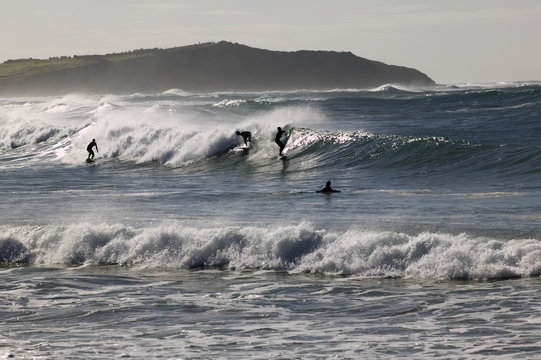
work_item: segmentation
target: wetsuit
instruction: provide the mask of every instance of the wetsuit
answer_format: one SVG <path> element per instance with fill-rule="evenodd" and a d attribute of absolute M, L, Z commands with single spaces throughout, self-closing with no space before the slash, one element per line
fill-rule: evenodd
<path fill-rule="evenodd" d="M 285 147 L 285 146 L 281 141 L 280 139 L 282 135 L 283 135 L 285 131 L 284 131 L 280 128 L 278 128 L 278 131 L 275 138 L 275 143 L 280 147 L 280 151 L 279 154 L 282 155 L 282 152 Z"/>
<path fill-rule="evenodd" d="M 95 146 L 97 151 L 98 151 L 98 148 L 96 143 L 94 139 L 92 142 L 88 144 L 87 149 L 88 153 L 89 151 L 88 159 L 93 159 L 95 155 L 93 151 L 93 147 Z"/>
<path fill-rule="evenodd" d="M 248 145 L 248 141 L 251 142 L 251 132 L 247 131 L 242 131 L 244 132 L 237 132 L 238 135 L 242 137 L 246 146 Z"/>
<path fill-rule="evenodd" d="M 324 193 L 328 193 L 339 192 L 341 191 L 332 189 L 330 181 L 326 183 L 326 185 L 320 190 L 316 192 Z"/>

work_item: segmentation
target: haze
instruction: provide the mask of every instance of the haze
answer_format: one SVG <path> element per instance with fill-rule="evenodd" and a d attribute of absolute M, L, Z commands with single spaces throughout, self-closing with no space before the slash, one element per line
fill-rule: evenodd
<path fill-rule="evenodd" d="M 291 51 L 304 49 L 350 51 L 359 56 L 391 64 L 412 67 L 424 72 L 438 83 L 478 83 L 541 80 L 541 48 L 537 43 L 541 33 L 541 2 L 536 0 L 503 1 L 499 0 L 457 0 L 450 2 L 423 0 L 412 1 L 396 0 L 379 1 L 357 0 L 316 1 L 298 0 L 251 1 L 247 0 L 160 0 L 156 1 L 132 0 L 95 0 L 89 1 L 47 0 L 22 0 L 16 1 L 0 0 L 0 62 L 10 59 L 27 58 L 44 58 L 66 55 L 102 54 L 144 48 L 163 48 L 187 45 L 202 42 L 227 40 L 265 49 Z"/>

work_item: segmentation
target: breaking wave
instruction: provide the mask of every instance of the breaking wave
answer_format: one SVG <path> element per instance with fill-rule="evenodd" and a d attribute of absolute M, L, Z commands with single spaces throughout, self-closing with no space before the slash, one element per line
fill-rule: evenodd
<path fill-rule="evenodd" d="M 72 265 L 89 264 L 122 264 L 138 267 L 189 269 L 203 267 L 218 267 L 226 269 L 254 269 L 336 275 L 353 275 L 367 277 L 390 277 L 456 279 L 496 279 L 535 276 L 541 275 L 541 242 L 537 239 L 523 239 L 501 240 L 464 234 L 457 235 L 425 232 L 414 235 L 387 231 L 381 232 L 356 229 L 340 232 L 319 230 L 307 222 L 298 225 L 279 227 L 273 229 L 256 227 L 229 227 L 201 229 L 173 224 L 166 224 L 156 227 L 140 229 L 121 225 L 103 225 L 81 224 L 69 226 L 19 227 L 3 228 L 0 240 L 0 261 L 6 264 Z"/>
<path fill-rule="evenodd" d="M 0 153 L 8 154 L 13 151 L 25 161 L 44 161 L 79 165 L 86 156 L 86 145 L 95 137 L 99 146 L 99 158 L 106 160 L 183 166 L 223 157 L 226 162 L 238 155 L 233 150 L 241 144 L 234 130 L 251 130 L 255 140 L 247 160 L 257 165 L 266 166 L 270 158 L 275 158 L 277 149 L 272 139 L 277 126 L 286 126 L 288 135 L 286 149 L 291 159 L 302 158 L 304 167 L 381 168 L 407 167 L 417 172 L 464 173 L 481 176 L 505 174 L 529 174 L 538 171 L 541 160 L 541 150 L 534 135 L 540 128 L 531 119 L 538 104 L 540 88 L 535 84 L 520 84 L 479 88 L 475 86 L 442 86 L 432 90 L 407 89 L 388 84 L 373 90 L 337 90 L 333 92 L 304 92 L 245 94 L 190 94 L 177 89 L 154 95 L 137 94 L 126 96 L 79 97 L 72 95 L 60 98 L 47 98 L 30 101 L 5 100 L 0 107 Z M 344 131 L 331 130 L 333 122 L 341 119 L 332 119 L 317 105 L 331 102 L 338 107 L 354 105 L 360 109 L 374 100 L 380 106 L 404 106 L 416 109 L 426 103 L 447 113 L 465 111 L 475 117 L 475 104 L 483 103 L 482 109 L 495 109 L 489 119 L 462 120 L 461 127 L 470 133 L 482 133 L 484 137 L 465 140 L 460 137 L 402 135 L 363 130 L 363 120 L 357 120 L 356 130 Z M 408 99 L 404 105 L 391 94 L 406 94 Z M 508 114 L 517 114 L 511 128 Z M 448 132 L 452 125 L 446 117 L 444 125 Z M 509 143 L 501 142 L 509 134 Z M 505 112 L 505 117 L 501 117 L 497 112 Z M 481 141 L 489 138 L 490 143 Z"/>

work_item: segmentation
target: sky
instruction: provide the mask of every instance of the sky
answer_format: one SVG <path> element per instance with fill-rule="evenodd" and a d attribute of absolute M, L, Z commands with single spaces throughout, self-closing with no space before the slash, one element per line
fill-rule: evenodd
<path fill-rule="evenodd" d="M 198 43 L 224 40 L 264 49 L 285 51 L 308 50 L 350 51 L 358 56 L 391 64 L 416 68 L 441 84 L 484 83 L 541 80 L 541 0 L 267 0 L 0 0 L 0 62 L 13 59 L 112 53 L 144 48 L 168 48 Z"/>

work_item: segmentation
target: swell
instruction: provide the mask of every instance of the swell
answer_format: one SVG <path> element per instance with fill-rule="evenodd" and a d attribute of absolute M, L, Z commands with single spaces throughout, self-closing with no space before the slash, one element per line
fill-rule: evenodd
<path fill-rule="evenodd" d="M 468 141 L 450 139 L 443 137 L 418 137 L 374 134 L 360 131 L 336 132 L 303 128 L 286 128 L 285 151 L 291 164 L 300 170 L 358 170 L 369 168 L 408 170 L 413 172 L 434 173 L 449 175 L 467 174 L 471 176 L 504 175 L 513 174 L 517 176 L 541 172 L 541 148 L 537 146 L 480 144 Z M 253 132 L 254 142 L 249 150 L 240 150 L 239 140 L 226 129 L 208 132 L 195 132 L 188 134 L 175 134 L 169 131 L 153 130 L 137 140 L 129 136 L 120 135 L 115 149 L 104 155 L 107 157 L 141 163 L 151 162 L 168 165 L 210 170 L 214 167 L 229 167 L 240 162 L 246 162 L 263 170 L 276 161 L 277 147 L 273 142 L 271 129 Z"/>
<path fill-rule="evenodd" d="M 479 176 L 517 176 L 538 174 L 541 170 L 541 147 L 515 144 L 501 145 L 483 144 L 440 137 L 419 137 L 375 134 L 361 131 L 344 131 L 340 132 L 287 127 L 287 135 L 285 139 L 288 161 L 301 171 L 318 170 L 360 170 L 370 168 L 403 171 L 418 174 L 458 175 Z M 140 166 L 154 164 L 198 170 L 204 169 L 209 171 L 233 167 L 239 163 L 246 163 L 265 172 L 269 165 L 276 162 L 278 148 L 273 142 L 271 126 L 262 126 L 253 132 L 254 142 L 249 150 L 240 149 L 238 137 L 227 126 L 206 130 L 184 130 L 173 127 L 159 127 L 138 124 L 104 129 L 105 139 L 97 144 L 101 147 L 97 157 L 100 162 L 123 162 Z M 34 145 L 30 150 L 36 153 L 30 156 L 24 147 L 18 156 L 20 161 L 29 161 L 28 156 L 39 162 L 47 158 L 53 163 L 60 162 L 79 166 L 86 157 L 85 147 L 88 140 L 86 135 L 94 125 L 89 125 L 70 136 L 58 137 L 37 149 Z M 6 152 L 3 159 L 10 159 Z"/>
<path fill-rule="evenodd" d="M 502 279 L 520 277 L 537 276 L 541 274 L 541 242 L 537 239 L 511 239 L 505 240 L 465 234 L 454 235 L 443 233 L 424 232 L 412 235 L 403 233 L 357 229 L 335 232 L 318 229 L 307 223 L 269 228 L 249 227 L 193 228 L 170 223 L 150 228 L 134 228 L 121 225 L 89 224 L 76 224 L 68 226 L 20 227 L 3 227 L 0 239 L 0 260 L 5 266 L 38 264 L 43 265 L 120 264 L 137 267 L 186 269 L 205 267 L 219 267 L 230 270 L 251 269 L 338 275 L 353 275 L 369 277 L 396 277 L 450 279 Z"/>
<path fill-rule="evenodd" d="M 364 168 L 407 169 L 417 172 L 436 172 L 448 174 L 469 174 L 473 176 L 478 173 L 482 176 L 490 174 L 494 175 L 539 173 L 541 161 L 541 148 L 533 146 L 476 144 L 468 141 L 454 140 L 442 137 L 426 137 L 390 136 L 358 132 L 342 132 L 336 133 L 306 129 L 295 129 L 291 134 L 287 144 L 290 149 L 288 153 L 294 158 L 302 159 L 313 168 L 360 169 Z"/>
<path fill-rule="evenodd" d="M 506 84 L 501 86 L 477 87 L 444 86 L 431 89 L 405 89 L 389 85 L 369 90 L 339 90 L 327 92 L 305 91 L 264 93 L 194 94 L 173 90 L 159 94 L 136 94 L 124 97 L 83 98 L 74 96 L 3 103 L 0 115 L 0 156 L 16 166 L 34 161 L 80 165 L 86 157 L 85 147 L 92 138 L 96 138 L 100 147 L 98 155 L 101 160 L 145 165 L 149 163 L 200 169 L 205 167 L 228 166 L 244 161 L 264 171 L 276 159 L 277 149 L 272 137 L 277 125 L 289 124 L 287 144 L 288 157 L 300 170 L 321 169 L 405 169 L 414 173 L 493 175 L 503 176 L 540 173 L 541 149 L 538 144 L 539 125 L 537 119 L 541 96 L 541 87 L 537 84 Z M 233 133 L 238 128 L 251 130 L 256 140 L 252 150 L 245 152 L 234 151 L 240 141 Z M 355 131 L 321 130 L 327 128 L 340 129 L 344 116 L 354 117 L 356 129 L 371 128 L 369 124 L 383 123 L 378 130 Z M 312 124 L 319 121 L 321 126 L 316 129 Z M 380 121 L 382 111 L 387 117 Z"/>

